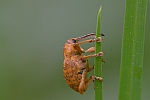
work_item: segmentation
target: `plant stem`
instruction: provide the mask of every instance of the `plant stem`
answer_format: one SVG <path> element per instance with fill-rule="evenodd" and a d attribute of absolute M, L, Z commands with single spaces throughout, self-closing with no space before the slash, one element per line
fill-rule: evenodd
<path fill-rule="evenodd" d="M 121 65 L 120 80 L 119 99 L 120 100 L 140 100 L 141 98 L 141 91 L 142 77 L 143 63 L 144 45 L 145 24 L 146 20 L 146 14 L 147 4 L 147 0 L 126 0 L 126 9 L 124 27 L 124 31 L 122 47 L 122 52 Z"/>
<path fill-rule="evenodd" d="M 97 80 L 95 80 L 95 100 L 102 100 L 102 82 L 100 82 Z M 94 73 L 95 71 L 95 76 L 102 76 L 102 58 L 100 57 L 96 57 L 95 60 L 95 70 Z M 101 7 L 100 7 L 97 18 L 97 23 L 96 34 L 96 38 L 100 37 L 100 21 Z M 95 43 L 96 47 L 96 51 L 95 52 L 96 54 L 100 52 L 101 50 L 101 43 L 97 42 Z"/>

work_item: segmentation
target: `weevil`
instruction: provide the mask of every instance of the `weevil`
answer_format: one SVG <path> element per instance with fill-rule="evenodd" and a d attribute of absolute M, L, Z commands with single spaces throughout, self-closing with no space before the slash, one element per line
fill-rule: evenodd
<path fill-rule="evenodd" d="M 81 94 L 83 94 L 86 90 L 87 89 L 89 84 L 96 79 L 100 81 L 104 80 L 100 77 L 94 76 L 90 76 L 90 78 L 89 79 L 87 73 L 91 71 L 94 69 L 94 65 L 93 67 L 90 67 L 88 60 L 88 58 L 90 58 L 99 56 L 103 56 L 103 52 L 100 52 L 96 54 L 91 54 L 86 56 L 82 54 L 88 52 L 95 52 L 95 47 L 92 47 L 86 50 L 85 50 L 79 46 L 82 44 L 94 42 L 101 42 L 102 40 L 102 38 L 101 37 L 97 38 L 95 37 L 95 33 L 91 33 L 80 37 L 74 38 L 72 38 L 68 39 L 64 46 L 64 60 L 63 65 L 64 63 L 63 71 L 65 80 L 69 87 L 70 87 L 74 90 L 80 93 Z M 104 34 L 101 34 L 101 36 L 104 36 Z M 80 42 L 80 40 L 82 40 L 84 40 L 83 41 Z M 91 38 L 89 39 L 86 38 Z"/>

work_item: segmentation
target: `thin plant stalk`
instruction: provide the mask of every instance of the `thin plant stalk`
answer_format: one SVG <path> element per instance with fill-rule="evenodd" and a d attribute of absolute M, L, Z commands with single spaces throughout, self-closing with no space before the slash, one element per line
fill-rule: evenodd
<path fill-rule="evenodd" d="M 102 98 L 102 82 L 100 82 L 97 80 L 95 80 L 95 100 L 102 100 L 103 96 Z M 95 76 L 100 76 L 101 78 L 102 74 L 102 58 L 100 57 L 96 57 L 95 60 L 95 72 L 94 70 Z M 100 7 L 97 18 L 97 23 L 96 34 L 96 38 L 100 37 L 100 19 L 101 9 L 103 8 Z M 96 49 L 95 53 L 97 54 L 98 53 L 101 51 L 101 43 L 97 42 L 94 44 L 96 45 Z"/>

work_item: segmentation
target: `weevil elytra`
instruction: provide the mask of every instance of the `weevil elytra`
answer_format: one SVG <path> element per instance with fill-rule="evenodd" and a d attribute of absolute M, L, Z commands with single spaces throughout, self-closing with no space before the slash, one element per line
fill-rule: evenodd
<path fill-rule="evenodd" d="M 102 40 L 102 38 L 100 36 L 99 38 L 95 38 L 95 33 L 91 33 L 80 37 L 74 38 L 72 38 L 68 39 L 64 46 L 64 68 L 63 66 L 64 77 L 68 86 L 72 88 L 74 90 L 82 94 L 86 91 L 87 88 L 90 83 L 91 82 L 95 79 L 102 81 L 102 78 L 100 77 L 94 76 L 90 76 L 90 78 L 88 78 L 87 73 L 94 69 L 94 65 L 93 67 L 90 67 L 88 60 L 88 58 L 90 58 L 99 56 L 103 56 L 103 52 L 99 52 L 98 54 L 93 54 L 85 56 L 86 55 L 82 55 L 82 53 L 91 52 L 95 52 L 95 47 L 92 47 L 86 50 L 80 47 L 80 44 L 82 44 L 94 42 L 101 42 Z M 79 41 L 83 39 L 85 39 L 87 40 L 84 40 L 80 42 Z M 104 36 L 102 33 L 101 36 Z M 91 38 L 89 39 L 86 38 Z"/>

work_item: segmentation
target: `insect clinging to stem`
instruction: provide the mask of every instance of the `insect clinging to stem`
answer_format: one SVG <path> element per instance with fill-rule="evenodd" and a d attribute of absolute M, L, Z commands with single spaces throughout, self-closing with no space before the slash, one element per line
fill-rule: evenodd
<path fill-rule="evenodd" d="M 103 52 L 100 52 L 96 54 L 92 54 L 85 56 L 86 55 L 82 55 L 82 53 L 91 52 L 95 52 L 95 47 L 92 47 L 86 50 L 80 47 L 80 44 L 82 44 L 94 42 L 101 42 L 102 40 L 102 38 L 100 37 L 96 38 L 95 35 L 95 33 L 91 33 L 80 37 L 74 38 L 72 38 L 68 39 L 64 46 L 64 60 L 63 64 L 64 64 L 63 70 L 64 74 L 64 79 L 65 77 L 66 82 L 70 88 L 71 87 L 74 90 L 80 93 L 81 94 L 83 94 L 86 90 L 88 86 L 92 81 L 96 79 L 97 80 L 101 81 L 104 80 L 100 77 L 94 76 L 90 76 L 90 78 L 88 78 L 87 73 L 94 69 L 94 65 L 93 67 L 90 67 L 88 60 L 88 58 L 96 57 L 101 56 L 103 56 Z M 101 33 L 101 36 L 103 36 L 105 35 Z M 80 40 L 82 40 L 84 41 L 79 42 Z M 86 39 L 87 40 L 83 40 L 84 39 Z M 86 38 L 91 38 L 89 39 Z"/>

